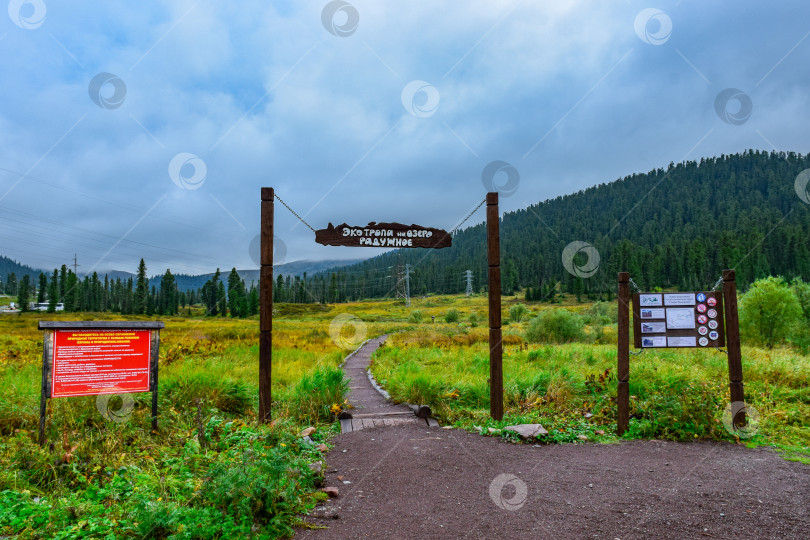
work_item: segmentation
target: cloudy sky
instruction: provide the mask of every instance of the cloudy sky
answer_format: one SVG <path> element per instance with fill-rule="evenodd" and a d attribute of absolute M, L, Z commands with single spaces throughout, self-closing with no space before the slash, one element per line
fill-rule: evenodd
<path fill-rule="evenodd" d="M 329 224 L 397 221 L 451 229 L 484 197 L 488 185 L 502 191 L 501 208 L 506 211 L 674 162 L 752 149 L 809 151 L 810 5 L 805 1 L 755 2 L 681 1 L 452 1 L 374 2 L 362 0 L 293 2 L 180 0 L 158 2 L 11 0 L 0 24 L 0 253 L 46 270 L 79 258 L 80 271 L 117 269 L 133 271 L 142 256 L 151 272 L 200 273 L 219 267 L 257 268 L 250 246 L 259 231 L 260 188 L 267 185 L 317 229 Z M 319 246 L 310 230 L 277 204 L 276 235 L 287 249 L 283 260 L 351 258 L 375 255 L 376 250 Z M 481 210 L 467 224 L 484 219 Z"/>

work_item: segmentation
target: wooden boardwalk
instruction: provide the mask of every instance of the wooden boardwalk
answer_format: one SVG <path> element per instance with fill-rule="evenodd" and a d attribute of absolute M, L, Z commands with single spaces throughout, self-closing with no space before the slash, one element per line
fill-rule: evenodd
<path fill-rule="evenodd" d="M 395 404 L 374 385 L 367 371 L 370 363 L 371 355 L 385 340 L 386 335 L 370 340 L 347 359 L 343 366 L 344 371 L 350 380 L 349 387 L 348 403 L 352 406 L 348 411 L 353 417 L 340 420 L 342 433 L 371 428 L 396 426 L 407 424 L 421 426 L 438 426 L 437 422 L 433 418 L 425 419 L 417 417 L 411 408 L 404 404 Z"/>

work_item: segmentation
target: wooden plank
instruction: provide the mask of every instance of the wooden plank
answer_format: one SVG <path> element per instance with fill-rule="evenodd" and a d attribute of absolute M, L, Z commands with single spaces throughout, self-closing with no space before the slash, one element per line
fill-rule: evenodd
<path fill-rule="evenodd" d="M 397 411 L 395 412 L 369 413 L 365 414 L 354 414 L 353 417 L 356 418 L 375 418 L 393 416 L 412 416 L 413 413 L 405 411 Z"/>
<path fill-rule="evenodd" d="M 492 419 L 501 420 L 503 416 L 503 385 L 502 362 L 501 309 L 500 237 L 499 232 L 499 217 L 498 192 L 489 192 L 486 196 L 488 279 L 489 321 L 490 373 L 490 412 Z"/>
<path fill-rule="evenodd" d="M 353 431 L 352 426 L 352 420 L 350 419 L 341 419 L 340 422 L 341 429 L 341 433 L 345 433 Z"/>
<path fill-rule="evenodd" d="M 38 321 L 38 329 L 131 329 L 144 330 L 149 329 L 165 329 L 165 323 L 158 321 Z"/>

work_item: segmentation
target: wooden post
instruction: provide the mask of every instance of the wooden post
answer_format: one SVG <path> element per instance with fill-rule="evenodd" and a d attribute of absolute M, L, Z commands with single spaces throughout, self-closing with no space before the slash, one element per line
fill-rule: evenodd
<path fill-rule="evenodd" d="M 501 304 L 501 281 L 500 258 L 498 192 L 489 192 L 486 197 L 488 272 L 489 329 L 490 365 L 490 414 L 493 419 L 500 421 L 503 417 L 503 388 L 502 355 Z"/>
<path fill-rule="evenodd" d="M 617 371 L 618 386 L 617 391 L 617 435 L 621 436 L 627 429 L 629 425 L 629 321 L 630 294 L 629 289 L 629 281 L 630 277 L 628 272 L 618 272 L 618 298 Z"/>
<path fill-rule="evenodd" d="M 259 422 L 267 422 L 271 421 L 272 343 L 273 273 L 273 231 L 274 209 L 274 188 L 261 188 L 261 215 L 260 260 L 261 264 L 260 277 L 260 302 L 259 391 Z"/>
<path fill-rule="evenodd" d="M 736 282 L 735 270 L 726 269 L 722 271 L 723 283 L 723 290 L 726 331 L 726 338 L 730 387 L 730 398 L 732 405 L 732 411 L 735 416 L 732 420 L 734 426 L 744 426 L 746 423 L 744 407 L 736 407 L 732 404 L 744 402 L 743 376 L 742 371 L 740 334 L 739 329 Z"/>
<path fill-rule="evenodd" d="M 49 377 L 51 366 L 51 358 L 53 330 L 46 330 L 45 333 L 43 351 L 43 361 L 41 385 L 40 413 L 39 420 L 38 445 L 43 446 L 45 442 L 45 428 L 47 408 L 47 401 L 51 394 L 50 391 Z"/>
<path fill-rule="evenodd" d="M 151 369 L 152 413 L 152 431 L 157 433 L 158 427 L 158 372 L 159 350 L 159 341 L 160 329 L 153 329 L 150 335 L 151 341 L 150 345 L 151 347 Z"/>

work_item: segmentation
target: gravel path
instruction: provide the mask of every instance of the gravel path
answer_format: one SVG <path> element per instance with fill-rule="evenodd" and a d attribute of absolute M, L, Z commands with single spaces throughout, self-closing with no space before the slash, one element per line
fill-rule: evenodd
<path fill-rule="evenodd" d="M 320 529 L 299 529 L 296 538 L 310 539 L 553 538 L 735 538 L 810 538 L 810 466 L 786 461 L 771 451 L 726 443 L 681 443 L 658 441 L 630 441 L 617 444 L 571 444 L 538 446 L 515 444 L 454 429 L 432 428 L 410 424 L 390 427 L 376 427 L 342 434 L 334 439 L 335 447 L 328 453 L 325 486 L 339 487 L 339 496 L 320 505 L 306 520 Z"/>

